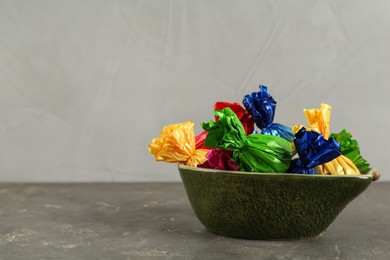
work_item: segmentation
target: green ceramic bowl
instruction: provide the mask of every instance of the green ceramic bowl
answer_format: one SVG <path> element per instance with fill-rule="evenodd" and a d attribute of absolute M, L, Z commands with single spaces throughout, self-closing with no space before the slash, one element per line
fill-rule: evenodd
<path fill-rule="evenodd" d="M 352 176 L 311 175 L 291 174 L 259 173 L 224 171 L 190 167 L 179 163 L 179 171 L 192 207 L 200 222 L 212 233 L 231 237 L 251 239 L 276 240 L 315 238 L 326 229 L 346 206 L 369 186 L 372 181 L 378 179 L 380 175 L 377 171 L 371 170 L 364 175 Z"/>

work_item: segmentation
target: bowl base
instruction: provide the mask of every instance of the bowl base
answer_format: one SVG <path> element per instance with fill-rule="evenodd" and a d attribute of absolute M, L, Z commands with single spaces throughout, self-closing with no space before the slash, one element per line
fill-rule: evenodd
<path fill-rule="evenodd" d="M 221 232 L 211 230 L 207 228 L 206 229 L 207 231 L 215 235 L 221 236 L 238 239 L 251 240 L 271 241 L 285 241 L 304 240 L 312 240 L 321 238 L 326 232 L 326 230 L 318 234 L 310 236 L 306 236 L 286 237 L 266 237 L 260 236 L 262 237 L 252 236 L 248 236 L 242 235 L 244 236 L 228 234 Z"/>

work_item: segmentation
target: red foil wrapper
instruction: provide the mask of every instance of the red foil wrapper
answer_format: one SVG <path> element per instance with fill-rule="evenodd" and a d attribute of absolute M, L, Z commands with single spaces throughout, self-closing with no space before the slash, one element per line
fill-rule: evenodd
<path fill-rule="evenodd" d="M 232 151 L 217 149 L 211 149 L 206 155 L 207 161 L 200 165 L 197 166 L 203 168 L 208 168 L 222 170 L 237 171 L 239 170 L 239 166 L 233 161 L 232 156 Z"/>

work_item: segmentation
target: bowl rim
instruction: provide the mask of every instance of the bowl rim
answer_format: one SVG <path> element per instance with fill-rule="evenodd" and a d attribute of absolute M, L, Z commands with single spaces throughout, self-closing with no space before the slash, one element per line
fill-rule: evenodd
<path fill-rule="evenodd" d="M 200 168 L 196 167 L 188 166 L 182 163 L 178 163 L 178 170 L 182 169 L 189 170 L 197 172 L 204 172 L 211 173 L 240 175 L 255 176 L 259 176 L 288 177 L 286 176 L 305 178 L 354 178 L 367 179 L 369 178 L 373 179 L 373 173 L 377 171 L 370 167 L 366 172 L 359 175 L 331 175 L 309 174 L 286 173 L 276 173 L 254 172 L 233 171 L 205 168 Z"/>

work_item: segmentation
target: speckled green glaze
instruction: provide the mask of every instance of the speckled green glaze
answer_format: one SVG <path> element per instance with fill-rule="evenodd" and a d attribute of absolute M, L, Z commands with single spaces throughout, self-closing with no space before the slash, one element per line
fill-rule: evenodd
<path fill-rule="evenodd" d="M 179 164 L 179 171 L 192 207 L 200 222 L 210 231 L 216 234 L 239 238 L 269 240 L 314 238 L 326 229 L 346 206 L 351 201 L 367 188 L 372 181 L 372 175 L 346 176 L 332 176 L 310 175 L 265 173 L 250 173 L 222 171 L 190 167 Z"/>

